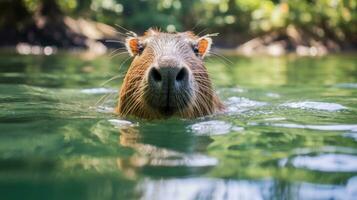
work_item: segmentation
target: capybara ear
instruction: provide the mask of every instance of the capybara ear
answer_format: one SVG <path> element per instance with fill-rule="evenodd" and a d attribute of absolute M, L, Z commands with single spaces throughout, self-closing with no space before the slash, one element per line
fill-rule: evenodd
<path fill-rule="evenodd" d="M 144 36 L 154 36 L 159 34 L 160 33 L 160 29 L 158 28 L 149 28 L 146 32 L 145 30 Z"/>
<path fill-rule="evenodd" d="M 135 56 L 139 54 L 140 54 L 143 49 L 142 45 L 137 37 L 128 37 L 125 42 L 125 44 L 126 48 L 130 55 L 131 56 Z"/>
<path fill-rule="evenodd" d="M 204 58 L 210 50 L 212 42 L 212 39 L 210 37 L 204 36 L 200 38 L 199 38 L 196 45 L 197 45 L 196 48 L 196 53 L 202 58 Z"/>

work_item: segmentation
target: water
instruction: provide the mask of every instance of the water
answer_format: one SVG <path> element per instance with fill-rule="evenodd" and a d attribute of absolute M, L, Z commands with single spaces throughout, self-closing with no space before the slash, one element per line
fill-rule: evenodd
<path fill-rule="evenodd" d="M 335 55 L 318 58 L 300 58 L 289 56 L 280 58 L 258 57 L 253 58 L 229 57 L 233 65 L 213 56 L 206 61 L 218 94 L 227 105 L 227 111 L 216 115 L 193 120 L 175 119 L 160 121 L 147 121 L 130 118 L 120 119 L 112 113 L 116 102 L 118 89 L 122 82 L 122 77 L 105 84 L 101 84 L 113 76 L 123 74 L 128 63 L 121 64 L 125 58 L 118 57 L 111 59 L 107 56 L 94 58 L 87 54 L 60 54 L 53 56 L 20 56 L 2 53 L 0 57 L 0 187 L 1 199 L 289 199 L 357 199 L 357 58 L 353 55 Z"/>

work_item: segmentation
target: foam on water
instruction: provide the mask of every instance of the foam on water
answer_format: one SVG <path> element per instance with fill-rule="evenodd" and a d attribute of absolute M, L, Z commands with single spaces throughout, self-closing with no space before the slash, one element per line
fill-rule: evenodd
<path fill-rule="evenodd" d="M 341 105 L 336 103 L 317 102 L 311 101 L 303 101 L 301 102 L 292 102 L 281 104 L 280 106 L 292 108 L 303 109 L 310 109 L 328 111 L 338 111 L 347 109 L 347 107 Z"/>
<path fill-rule="evenodd" d="M 234 126 L 230 123 L 223 121 L 216 120 L 213 120 L 209 121 L 201 122 L 191 125 L 190 128 L 196 135 L 221 135 L 226 134 L 232 131 L 242 131 L 243 129 L 242 127 Z"/>

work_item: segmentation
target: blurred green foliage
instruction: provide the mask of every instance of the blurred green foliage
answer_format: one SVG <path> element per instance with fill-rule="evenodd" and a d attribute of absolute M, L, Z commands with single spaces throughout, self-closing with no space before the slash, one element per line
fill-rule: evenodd
<path fill-rule="evenodd" d="M 149 0 L 51 0 L 56 1 L 64 14 L 76 17 L 84 17 L 111 25 L 117 24 L 132 30 L 139 31 L 143 31 L 150 27 L 155 26 L 168 31 L 182 31 L 194 28 L 199 31 L 205 28 L 209 27 L 209 31 L 216 31 L 226 33 L 238 33 L 242 35 L 257 35 L 269 32 L 282 30 L 292 25 L 321 38 L 327 37 L 338 41 L 355 40 L 357 32 L 357 14 L 356 10 L 357 6 L 357 1 L 353 0 Z M 30 13 L 34 13 L 43 0 L 23 0 L 23 2 Z"/>

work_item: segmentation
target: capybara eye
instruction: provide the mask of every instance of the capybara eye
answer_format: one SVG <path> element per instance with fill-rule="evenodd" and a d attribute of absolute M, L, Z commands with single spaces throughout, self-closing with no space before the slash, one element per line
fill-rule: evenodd
<path fill-rule="evenodd" d="M 144 49 L 144 45 L 142 44 L 138 44 L 138 53 L 141 54 L 142 53 Z"/>
<path fill-rule="evenodd" d="M 199 54 L 199 50 L 197 45 L 194 45 L 193 48 L 193 50 L 197 57 Z"/>
<path fill-rule="evenodd" d="M 143 51 L 145 46 L 141 42 L 138 38 L 134 37 L 130 37 L 126 39 L 126 43 L 125 44 L 128 51 L 131 56 L 133 56 L 140 55 Z"/>

